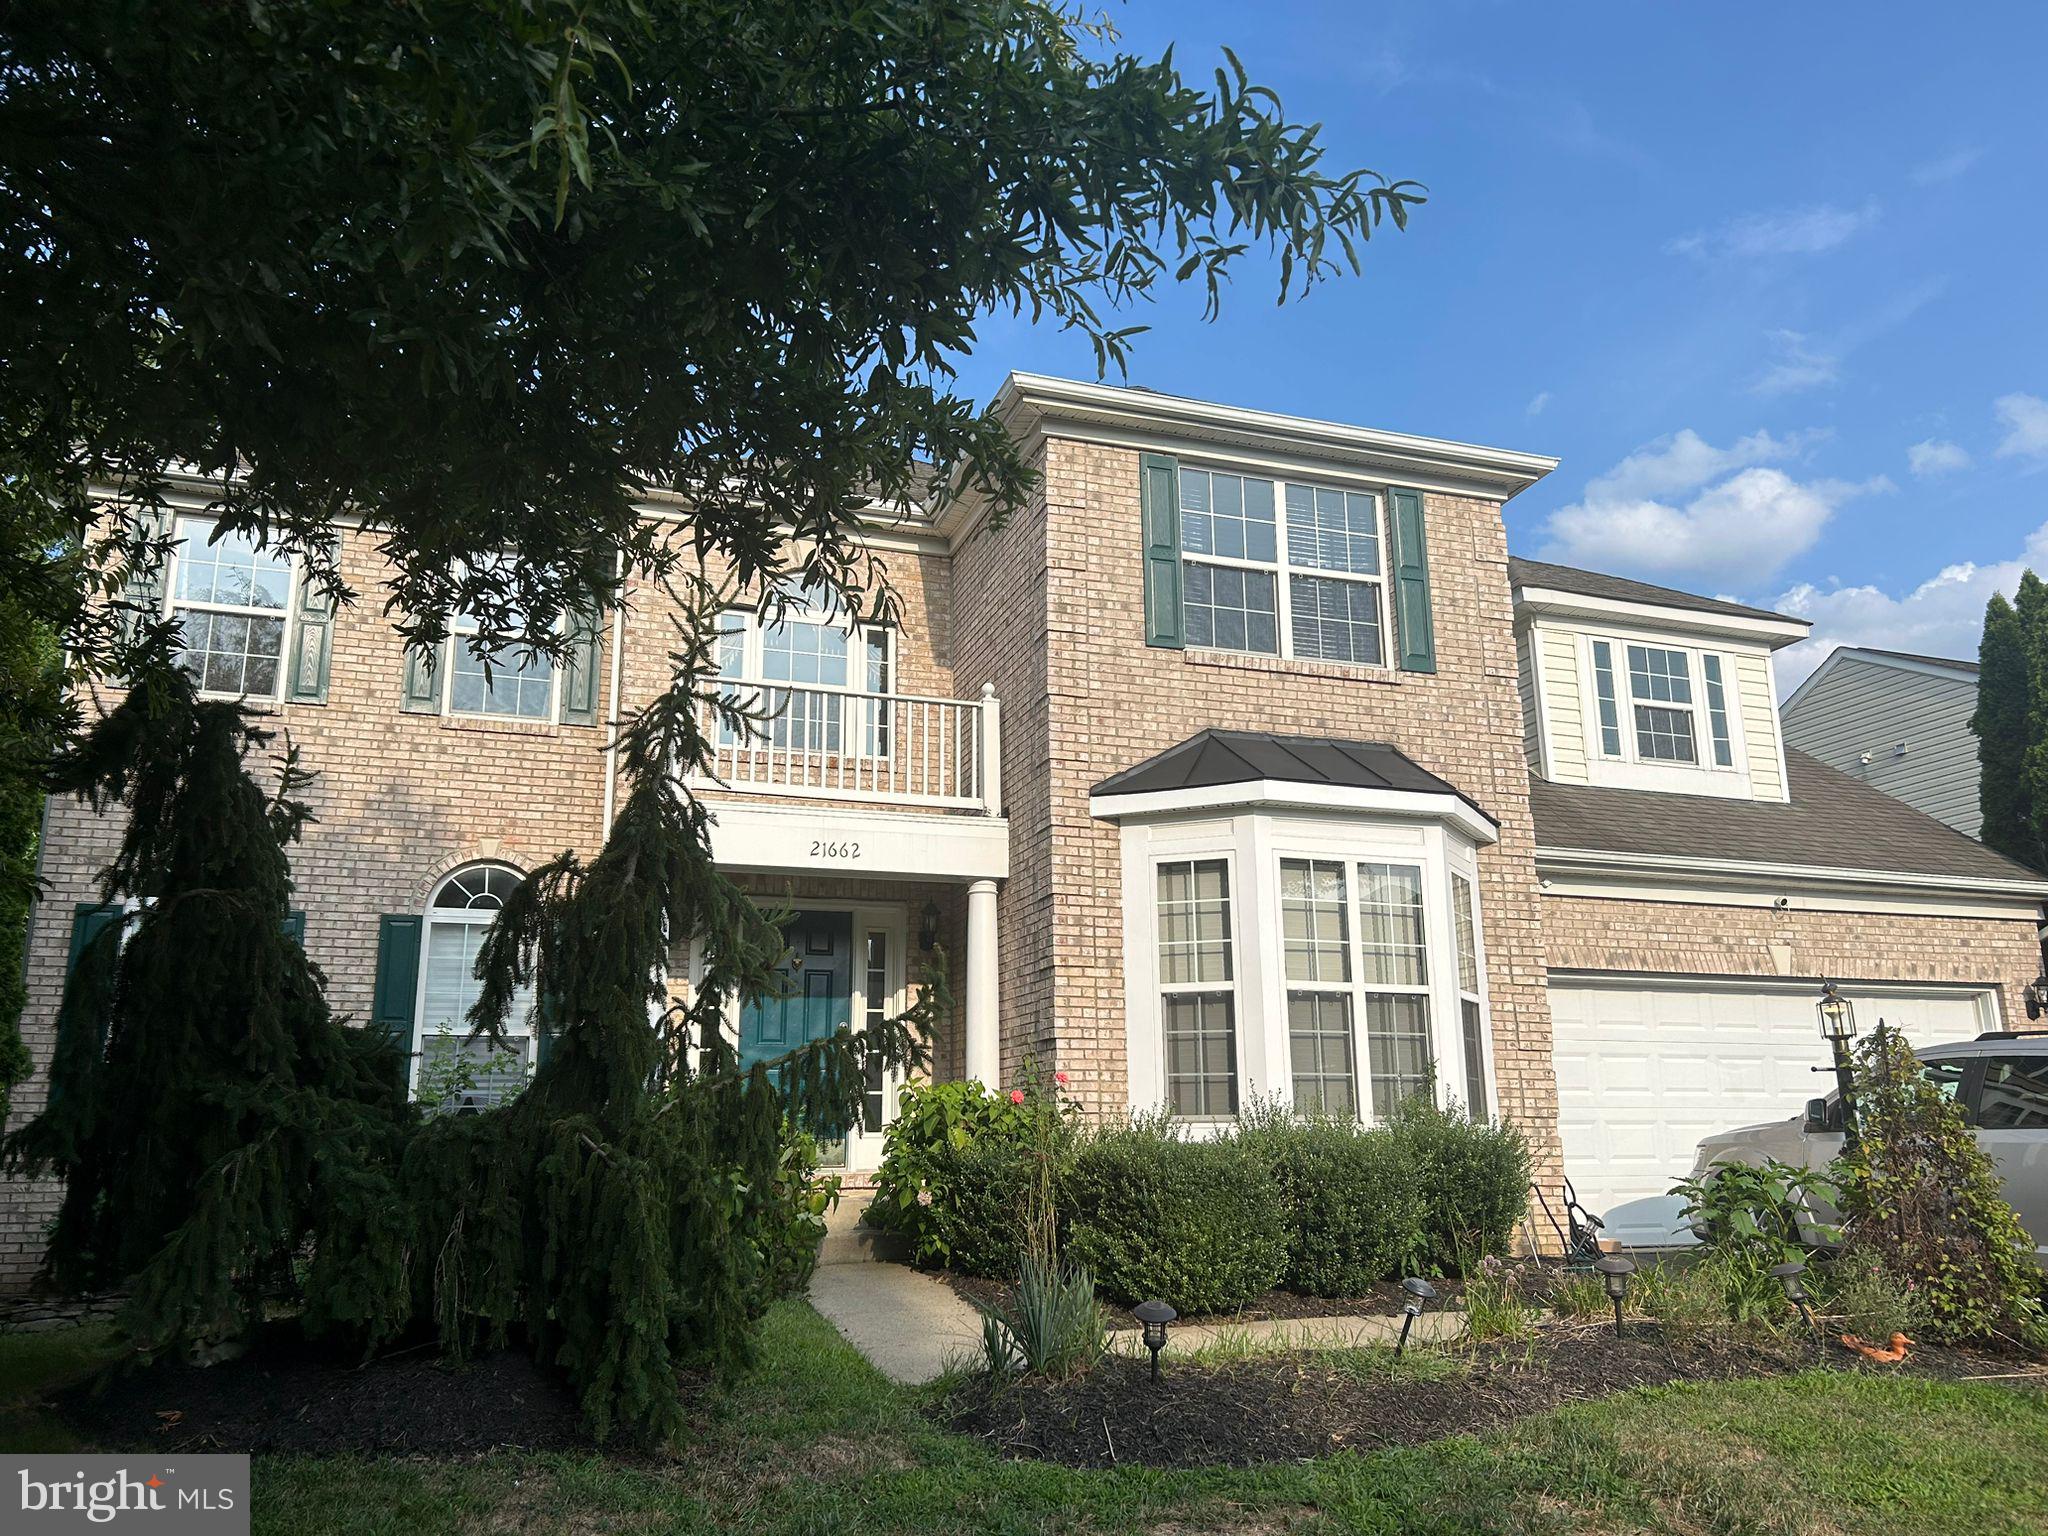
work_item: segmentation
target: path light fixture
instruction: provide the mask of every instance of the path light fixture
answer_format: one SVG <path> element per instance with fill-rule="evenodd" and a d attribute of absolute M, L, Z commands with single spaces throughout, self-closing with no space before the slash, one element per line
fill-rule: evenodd
<path fill-rule="evenodd" d="M 935 900 L 928 898 L 921 911 L 918 941 L 921 952 L 928 954 L 934 950 L 937 944 L 941 919 L 941 912 Z"/>
<path fill-rule="evenodd" d="M 1437 1291 L 1425 1280 L 1418 1277 L 1408 1277 L 1403 1280 L 1402 1287 L 1407 1296 L 1402 1308 L 1403 1320 L 1397 1345 L 1397 1357 L 1404 1354 L 1414 1320 L 1424 1311 L 1427 1303 L 1437 1297 Z"/>
<path fill-rule="evenodd" d="M 1840 994 L 1835 983 L 1830 980 L 1823 983 L 1821 996 L 1816 1006 L 1821 1035 L 1830 1045 L 1842 1114 L 1845 1153 L 1854 1152 L 1858 1146 L 1858 1129 L 1853 1090 L 1853 1075 L 1848 1046 L 1857 1033 L 1853 1004 Z"/>
<path fill-rule="evenodd" d="M 1803 1284 L 1803 1276 L 1807 1267 L 1803 1261 L 1793 1260 L 1773 1266 L 1769 1272 L 1781 1285 L 1787 1298 L 1798 1310 L 1810 1328 L 1816 1326 L 1810 1298 Z"/>
<path fill-rule="evenodd" d="M 1141 1302 L 1133 1310 L 1133 1315 L 1142 1326 L 1142 1339 L 1151 1356 L 1151 1377 L 1156 1382 L 1159 1377 L 1159 1355 L 1167 1341 L 1167 1326 L 1178 1317 L 1177 1311 L 1165 1301 L 1155 1298 Z"/>
<path fill-rule="evenodd" d="M 1601 1277 L 1604 1289 L 1613 1304 L 1616 1335 L 1620 1335 L 1623 1329 L 1623 1307 L 1630 1280 L 1636 1270 L 1636 1265 L 1628 1258 L 1617 1255 L 1608 1255 L 1597 1261 L 1593 1268 Z"/>

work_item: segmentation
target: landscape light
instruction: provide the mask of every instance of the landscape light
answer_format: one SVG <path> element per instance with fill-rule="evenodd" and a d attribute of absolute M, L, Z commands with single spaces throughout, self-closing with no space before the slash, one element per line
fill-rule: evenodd
<path fill-rule="evenodd" d="M 1793 1260 L 1773 1266 L 1769 1272 L 1781 1285 L 1787 1298 L 1799 1311 L 1809 1327 L 1814 1326 L 1814 1317 L 1809 1296 L 1803 1284 L 1803 1275 L 1807 1267 L 1803 1261 Z"/>
<path fill-rule="evenodd" d="M 1408 1277 L 1403 1280 L 1402 1287 L 1407 1296 L 1402 1308 L 1403 1320 L 1397 1345 L 1397 1357 L 1404 1353 L 1413 1323 L 1422 1312 L 1429 1301 L 1435 1299 L 1437 1292 L 1426 1280 L 1418 1277 Z"/>
<path fill-rule="evenodd" d="M 1155 1382 L 1159 1376 L 1159 1355 L 1167 1340 L 1167 1325 L 1178 1317 L 1176 1310 L 1166 1302 L 1155 1298 L 1139 1303 L 1133 1310 L 1133 1315 L 1142 1326 L 1142 1339 L 1151 1356 L 1151 1376 Z"/>
<path fill-rule="evenodd" d="M 1623 1307 L 1631 1276 L 1635 1273 L 1636 1265 L 1628 1258 L 1617 1255 L 1608 1255 L 1597 1261 L 1593 1267 L 1601 1277 L 1604 1289 L 1613 1304 L 1616 1334 L 1621 1334 L 1623 1327 Z"/>

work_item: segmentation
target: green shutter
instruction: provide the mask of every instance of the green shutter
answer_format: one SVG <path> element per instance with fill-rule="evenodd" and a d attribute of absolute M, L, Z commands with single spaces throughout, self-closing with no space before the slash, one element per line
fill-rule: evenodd
<path fill-rule="evenodd" d="M 423 925 L 423 918 L 412 913 L 381 916 L 370 1026 L 388 1037 L 404 1062 L 412 1052 Z"/>
<path fill-rule="evenodd" d="M 287 702 L 325 704 L 327 700 L 335 606 L 333 597 L 311 578 L 310 571 L 302 576 L 299 593 L 299 607 L 292 647 L 286 698 Z M 330 556 L 338 560 L 338 541 L 330 547 Z"/>
<path fill-rule="evenodd" d="M 1417 490 L 1396 488 L 1389 489 L 1395 623 L 1401 670 L 1434 673 L 1436 667 L 1423 494 Z"/>
<path fill-rule="evenodd" d="M 306 916 L 305 911 L 296 909 L 288 912 L 283 926 L 284 932 L 303 949 L 305 940 Z"/>
<path fill-rule="evenodd" d="M 134 510 L 130 515 L 149 545 L 126 573 L 120 597 L 119 631 L 123 645 L 132 644 L 140 627 L 164 618 L 168 557 L 155 544 L 164 537 L 170 525 L 170 514 L 162 508 L 146 507 Z"/>
<path fill-rule="evenodd" d="M 66 968 L 67 977 L 74 971 L 83 952 L 109 925 L 120 923 L 127 916 L 122 906 L 96 903 L 79 903 L 75 905 Z"/>
<path fill-rule="evenodd" d="M 448 642 L 444 640 L 440 645 L 428 650 L 408 645 L 405 651 L 403 694 L 400 707 L 405 712 L 440 713 L 439 660 L 445 653 Z"/>
<path fill-rule="evenodd" d="M 569 627 L 569 646 L 564 667 L 560 705 L 560 723 L 577 726 L 596 726 L 599 718 L 599 679 L 602 661 L 602 610 L 593 606 L 572 615 Z"/>
<path fill-rule="evenodd" d="M 1178 505 L 1178 459 L 1169 455 L 1148 453 L 1141 456 L 1141 500 L 1144 546 L 1144 601 L 1146 644 L 1157 647 L 1183 648 L 1184 636 Z"/>

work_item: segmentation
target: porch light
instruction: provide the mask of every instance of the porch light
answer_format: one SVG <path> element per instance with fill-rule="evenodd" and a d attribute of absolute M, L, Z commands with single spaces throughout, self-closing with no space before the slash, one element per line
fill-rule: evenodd
<path fill-rule="evenodd" d="M 1403 1305 L 1403 1321 L 1397 1345 L 1397 1357 L 1404 1354 L 1413 1323 L 1423 1311 L 1427 1303 L 1436 1298 L 1437 1292 L 1426 1280 L 1418 1277 L 1408 1277 L 1403 1280 L 1402 1287 L 1408 1296 Z"/>
<path fill-rule="evenodd" d="M 1629 1258 L 1617 1255 L 1608 1255 L 1597 1261 L 1593 1267 L 1601 1277 L 1604 1289 L 1613 1304 L 1616 1334 L 1620 1334 L 1623 1327 L 1623 1307 L 1630 1280 L 1637 1268 Z"/>
<path fill-rule="evenodd" d="M 1834 982 L 1825 980 L 1817 1009 L 1821 1036 L 1831 1042 L 1841 1044 L 1855 1038 L 1857 1032 L 1852 1003 L 1840 995 Z"/>
<path fill-rule="evenodd" d="M 1151 1356 L 1151 1377 L 1155 1382 L 1159 1376 L 1159 1355 L 1167 1340 L 1167 1325 L 1178 1317 L 1177 1311 L 1165 1301 L 1155 1298 L 1139 1303 L 1133 1310 L 1133 1315 L 1142 1326 L 1142 1339 Z"/>
<path fill-rule="evenodd" d="M 941 917 L 941 912 L 935 900 L 928 898 L 921 911 L 918 941 L 921 951 L 928 954 L 934 950 L 937 944 Z"/>
<path fill-rule="evenodd" d="M 1793 1260 L 1773 1266 L 1768 1273 L 1780 1283 L 1787 1298 L 1798 1310 L 1810 1327 L 1814 1326 L 1814 1319 L 1809 1296 L 1803 1284 L 1803 1276 L 1806 1266 L 1803 1261 Z"/>

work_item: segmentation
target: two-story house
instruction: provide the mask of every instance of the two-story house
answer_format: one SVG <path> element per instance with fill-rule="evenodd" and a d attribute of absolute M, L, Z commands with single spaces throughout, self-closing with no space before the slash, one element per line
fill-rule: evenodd
<path fill-rule="evenodd" d="M 2011 1023 L 2039 966 L 2032 922 L 2047 885 L 1913 811 L 1782 748 L 1769 658 L 1804 629 L 1796 620 L 1508 557 L 1502 506 L 1556 465 L 1550 458 L 1040 376 L 1011 375 L 994 405 L 1042 472 L 1036 500 L 998 527 L 964 499 L 939 514 L 876 507 L 866 533 L 903 600 L 893 624 L 737 607 L 720 621 L 723 684 L 774 712 L 761 732 L 725 734 L 699 790 L 715 810 L 714 853 L 753 888 L 791 906 L 791 997 L 742 1002 L 731 1024 L 743 1053 L 902 1007 L 926 950 L 944 948 L 957 1001 L 932 1046 L 935 1073 L 1006 1084 L 1030 1056 L 1100 1114 L 1166 1105 L 1187 1122 L 1223 1124 L 1256 1097 L 1371 1119 L 1418 1090 L 1521 1125 L 1547 1188 L 1567 1173 L 1632 1242 L 1670 1236 L 1669 1188 L 1702 1132 L 1797 1110 L 1820 1052 L 1811 1006 L 1822 976 L 1928 1039 Z M 293 858 L 306 949 L 327 973 L 335 1006 L 404 1046 L 417 1082 L 467 1052 L 482 1098 L 514 1088 L 533 1047 L 500 1058 L 460 1034 L 480 932 L 518 873 L 565 847 L 595 849 L 619 794 L 604 727 L 668 685 L 670 612 L 651 588 L 578 633 L 566 665 L 501 656 L 488 679 L 458 631 L 437 657 L 408 656 L 381 612 L 386 591 L 373 535 L 345 530 L 340 556 L 360 603 L 329 613 L 286 564 L 239 540 L 206 545 L 205 490 L 194 486 L 160 592 L 207 686 L 274 710 L 315 771 L 314 822 Z M 93 884 L 114 832 L 77 804 L 51 804 L 23 1032 L 44 1064 L 68 957 L 96 920 Z M 33 1267 L 49 1192 L 14 1189 L 0 1231 L 0 1275 L 20 1283 Z M 857 1173 L 874 1165 L 899 1085 L 877 1074 L 862 1127 L 834 1152 Z M 689 509 L 649 497 L 647 517 L 685 519 Z M 16 1095 L 20 1114 L 40 1107 L 40 1076 Z M 672 977 L 687 988 L 693 957 L 681 942 Z"/>

